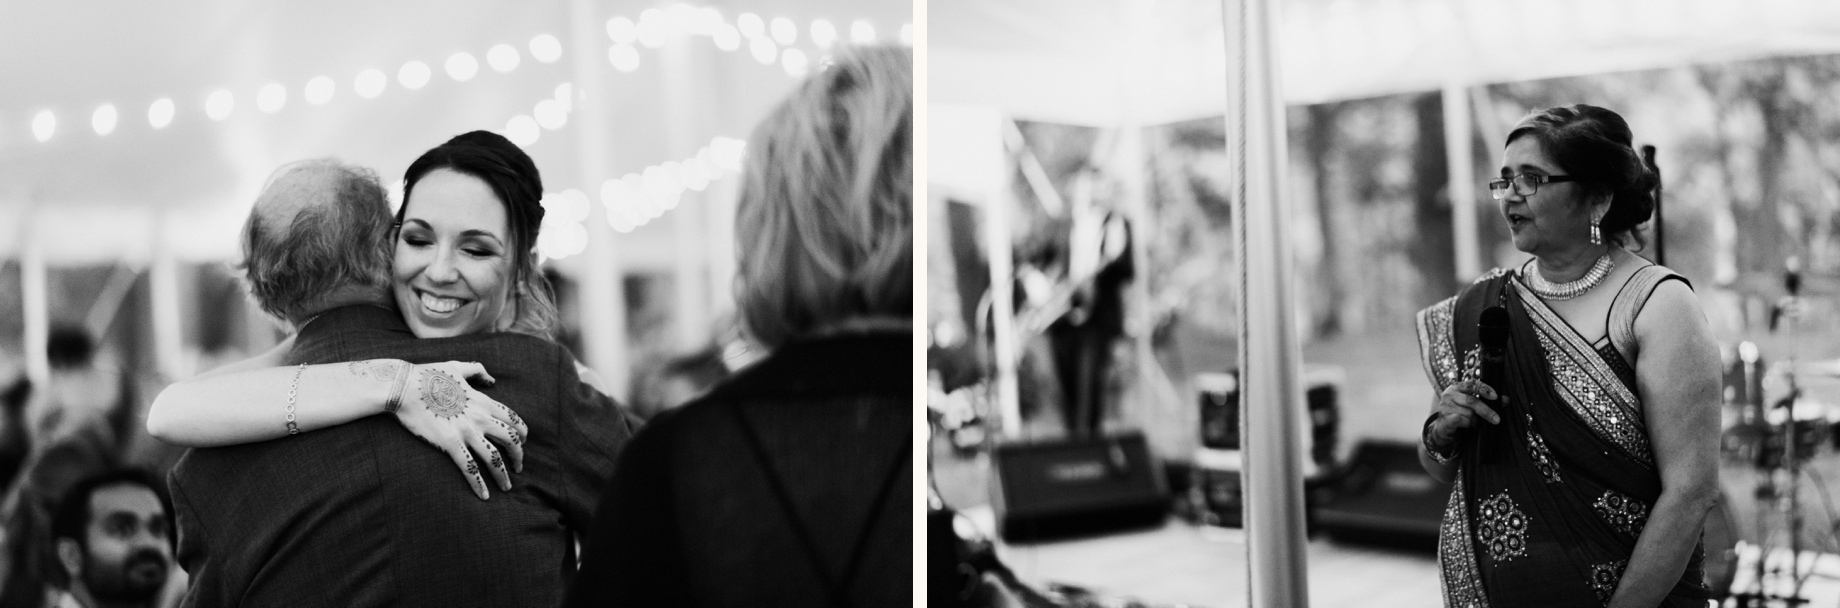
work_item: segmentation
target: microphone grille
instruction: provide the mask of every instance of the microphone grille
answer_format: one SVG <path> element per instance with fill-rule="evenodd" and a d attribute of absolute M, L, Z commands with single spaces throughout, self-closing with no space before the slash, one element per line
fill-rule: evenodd
<path fill-rule="evenodd" d="M 1509 332 L 1509 317 L 1507 311 L 1502 306 L 1491 306 L 1481 313 L 1479 325 L 1479 338 L 1484 347 L 1498 347 L 1505 346 Z"/>

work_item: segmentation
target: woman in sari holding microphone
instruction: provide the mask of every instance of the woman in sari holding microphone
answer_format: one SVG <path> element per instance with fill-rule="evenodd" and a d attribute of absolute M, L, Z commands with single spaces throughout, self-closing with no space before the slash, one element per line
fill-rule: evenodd
<path fill-rule="evenodd" d="M 1609 110 L 1583 104 L 1542 110 L 1521 120 L 1507 137 L 1501 176 L 1489 184 L 1516 247 L 1533 258 L 1516 269 L 1495 269 L 1458 294 L 1418 313 L 1416 321 L 1422 358 L 1438 395 L 1423 429 L 1419 459 L 1431 474 L 1454 485 L 1439 537 L 1439 562 L 1447 606 L 1705 606 L 1700 539 L 1705 517 L 1717 499 L 1716 466 L 1719 426 L 1719 358 L 1706 320 L 1685 277 L 1631 254 L 1625 245 L 1643 245 L 1636 229 L 1653 215 L 1658 174 L 1633 150 L 1631 131 L 1622 117 Z M 1494 385 L 1485 381 L 1484 324 L 1498 323 L 1506 339 Z"/>

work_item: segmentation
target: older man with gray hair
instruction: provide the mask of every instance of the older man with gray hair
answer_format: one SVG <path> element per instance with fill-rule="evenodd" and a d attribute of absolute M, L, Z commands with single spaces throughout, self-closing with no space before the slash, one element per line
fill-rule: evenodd
<path fill-rule="evenodd" d="M 239 264 L 254 299 L 263 310 L 296 330 L 315 314 L 341 305 L 362 304 L 393 307 L 389 292 L 392 214 L 384 190 L 375 171 L 326 158 L 299 161 L 282 166 L 268 179 L 243 228 L 243 262 Z"/>
<path fill-rule="evenodd" d="M 170 477 L 178 530 L 178 561 L 192 576 L 186 606 L 382 606 L 555 605 L 575 568 L 574 540 L 590 523 L 597 489 L 611 473 L 616 453 L 632 433 L 618 405 L 579 380 L 569 351 L 550 341 L 523 334 L 493 333 L 418 340 L 390 302 L 391 219 L 384 191 L 373 172 L 328 159 L 287 164 L 268 180 L 245 228 L 243 272 L 259 305 L 298 332 L 282 354 L 233 366 L 279 372 L 272 386 L 251 385 L 251 393 L 274 394 L 299 365 L 375 360 L 417 365 L 476 360 L 497 382 L 478 392 L 516 412 L 509 419 L 528 424 L 522 463 L 516 487 L 486 501 L 452 478 L 455 455 L 429 448 L 389 416 L 366 415 L 346 422 L 255 443 L 191 449 Z M 228 416 L 248 415 L 280 426 L 278 409 L 227 402 L 219 408 Z M 163 428 L 155 436 L 183 436 L 183 429 Z"/>

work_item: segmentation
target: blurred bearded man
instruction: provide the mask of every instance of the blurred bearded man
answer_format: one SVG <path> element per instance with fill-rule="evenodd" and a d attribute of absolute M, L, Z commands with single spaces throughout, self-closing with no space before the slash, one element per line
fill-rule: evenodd
<path fill-rule="evenodd" d="M 138 608 L 155 606 L 172 569 L 171 504 L 162 485 L 149 473 L 131 468 L 102 473 L 77 483 L 65 494 L 54 513 L 52 533 L 59 575 L 52 582 L 63 589 L 53 592 L 47 604 L 56 608 Z"/>

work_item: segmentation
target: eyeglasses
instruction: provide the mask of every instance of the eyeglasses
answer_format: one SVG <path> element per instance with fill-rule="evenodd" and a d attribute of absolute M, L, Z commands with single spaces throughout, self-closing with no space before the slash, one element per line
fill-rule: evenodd
<path fill-rule="evenodd" d="M 1513 192 L 1521 196 L 1531 196 L 1537 192 L 1539 184 L 1576 181 L 1575 176 L 1563 175 L 1558 176 L 1521 174 L 1505 179 L 1498 179 L 1488 182 L 1488 186 L 1494 199 L 1499 200 L 1505 199 L 1509 193 L 1511 183 Z"/>

